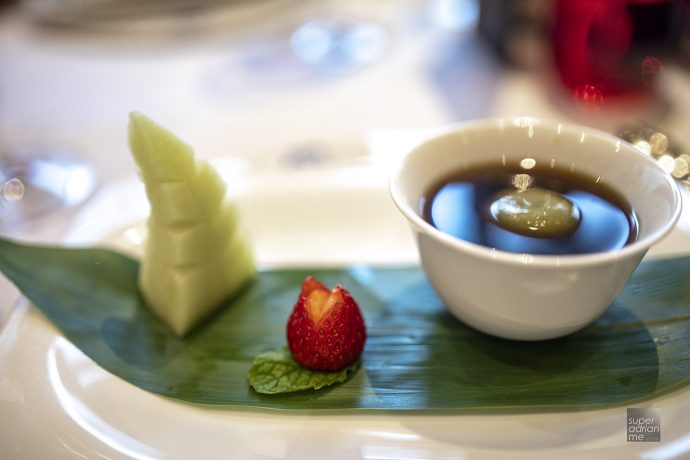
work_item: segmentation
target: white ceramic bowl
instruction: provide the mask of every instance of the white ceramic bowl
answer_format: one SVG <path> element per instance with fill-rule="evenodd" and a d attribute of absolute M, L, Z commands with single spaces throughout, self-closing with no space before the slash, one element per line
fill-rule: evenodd
<path fill-rule="evenodd" d="M 445 128 L 407 154 L 391 178 L 390 189 L 394 202 L 412 225 L 424 269 L 433 287 L 452 314 L 470 326 L 492 335 L 519 340 L 536 340 L 560 337 L 580 329 L 600 316 L 622 289 L 650 246 L 667 234 L 679 219 L 682 198 L 674 181 L 655 161 L 631 145 L 610 134 L 584 127 L 527 118 L 476 121 Z M 458 170 L 480 164 L 500 162 L 504 156 L 509 163 L 529 158 L 596 177 L 621 193 L 635 209 L 639 225 L 638 239 L 618 250 L 590 254 L 558 256 L 509 253 L 464 241 L 439 231 L 422 218 L 422 199 L 431 187 Z"/>

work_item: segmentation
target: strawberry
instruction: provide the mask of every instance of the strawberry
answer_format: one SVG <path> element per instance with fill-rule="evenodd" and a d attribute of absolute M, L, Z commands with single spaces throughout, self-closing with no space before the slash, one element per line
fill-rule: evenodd
<path fill-rule="evenodd" d="M 295 360 L 304 367 L 319 371 L 337 371 L 355 362 L 361 355 L 366 337 L 366 330 L 360 310 L 352 296 L 340 285 L 329 291 L 324 285 L 310 276 L 303 282 L 300 294 L 287 323 L 287 339 L 289 347 Z"/>

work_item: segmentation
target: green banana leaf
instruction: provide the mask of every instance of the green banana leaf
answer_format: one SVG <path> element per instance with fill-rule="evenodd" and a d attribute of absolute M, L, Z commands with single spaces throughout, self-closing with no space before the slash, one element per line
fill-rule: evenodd
<path fill-rule="evenodd" d="M 382 410 L 470 412 L 577 410 L 627 404 L 681 388 L 690 378 L 690 257 L 644 262 L 619 298 L 598 321 L 575 334 L 556 340 L 528 343 L 501 340 L 474 331 L 450 316 L 432 291 L 420 267 L 388 268 L 362 267 L 265 270 L 225 308 L 187 338 L 177 338 L 146 309 L 137 289 L 138 262 L 110 250 L 31 247 L 0 240 L 0 269 L 78 348 L 109 372 L 141 388 L 166 397 L 201 404 L 293 410 Z M 357 300 L 365 317 L 369 336 L 359 371 L 348 382 L 319 390 L 279 395 L 259 395 L 248 386 L 246 372 L 256 354 L 285 346 L 284 327 L 305 276 L 313 275 L 328 285 L 343 284 Z"/>

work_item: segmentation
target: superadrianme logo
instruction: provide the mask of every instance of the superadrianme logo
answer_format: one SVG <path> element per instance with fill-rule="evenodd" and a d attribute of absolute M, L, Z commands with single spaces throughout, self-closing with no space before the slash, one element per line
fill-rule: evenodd
<path fill-rule="evenodd" d="M 628 442 L 661 442 L 661 431 L 660 410 L 651 408 L 627 408 L 627 428 L 626 433 Z"/>

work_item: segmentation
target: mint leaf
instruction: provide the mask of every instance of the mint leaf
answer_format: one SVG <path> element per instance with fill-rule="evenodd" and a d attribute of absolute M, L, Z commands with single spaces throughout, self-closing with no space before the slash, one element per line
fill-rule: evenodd
<path fill-rule="evenodd" d="M 304 368 L 295 361 L 287 347 L 279 349 L 262 353 L 257 356 L 248 370 L 248 379 L 250 384 L 258 393 L 267 394 L 273 394 L 293 392 L 311 389 L 317 390 L 332 384 L 345 382 L 351 374 L 355 372 L 359 366 L 359 361 L 337 372 L 326 372 L 314 371 Z"/>

